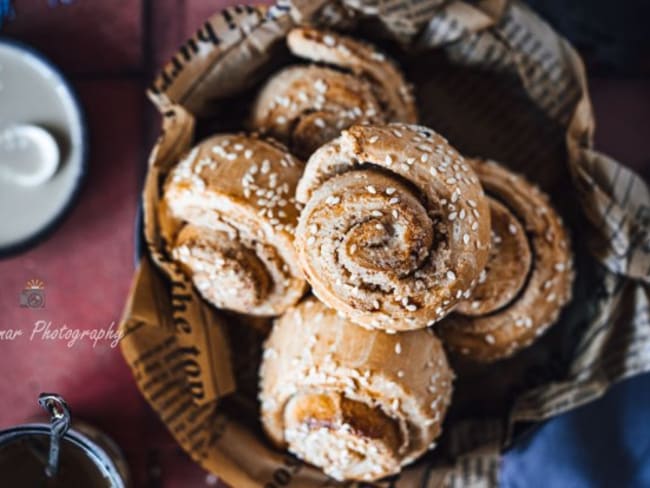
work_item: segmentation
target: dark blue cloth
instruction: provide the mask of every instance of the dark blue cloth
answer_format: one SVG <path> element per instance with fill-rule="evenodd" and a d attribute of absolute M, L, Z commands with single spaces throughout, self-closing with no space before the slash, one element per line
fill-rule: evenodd
<path fill-rule="evenodd" d="M 617 384 L 603 398 L 546 422 L 519 441 L 503 458 L 501 485 L 506 488 L 650 488 L 650 373 Z"/>

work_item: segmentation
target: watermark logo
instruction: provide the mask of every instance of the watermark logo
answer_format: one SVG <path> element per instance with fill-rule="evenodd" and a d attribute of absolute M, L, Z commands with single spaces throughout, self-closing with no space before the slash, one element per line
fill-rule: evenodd
<path fill-rule="evenodd" d="M 44 290 L 45 286 L 43 281 L 38 279 L 32 279 L 27 282 L 25 288 L 20 292 L 19 303 L 22 308 L 40 309 L 45 307 L 45 292 Z"/>

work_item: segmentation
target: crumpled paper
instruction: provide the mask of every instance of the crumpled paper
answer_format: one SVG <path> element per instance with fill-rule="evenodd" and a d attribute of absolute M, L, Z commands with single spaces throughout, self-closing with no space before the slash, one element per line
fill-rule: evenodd
<path fill-rule="evenodd" d="M 408 487 L 497 487 L 500 453 L 529 426 L 600 397 L 614 382 L 650 370 L 650 190 L 630 169 L 593 149 L 594 121 L 583 64 L 573 47 L 520 2 L 503 0 L 453 1 L 431 0 L 297 0 L 266 7 L 232 7 L 211 17 L 160 72 L 148 94 L 163 115 L 163 132 L 152 152 L 143 195 L 147 251 L 134 278 L 122 324 L 122 351 L 141 391 L 180 444 L 202 466 L 236 488 L 355 486 Z M 255 393 L 264 327 L 243 327 L 235 316 L 222 314 L 200 299 L 190 282 L 166 256 L 155 209 L 162 180 L 169 169 L 204 133 L 242 129 L 246 109 L 256 86 L 275 70 L 291 61 L 283 39 L 291 27 L 307 23 L 345 31 L 377 43 L 397 59 L 414 85 L 422 122 L 445 135 L 464 155 L 494 159 L 522 173 L 552 195 L 552 201 L 571 229 L 577 274 L 573 302 L 540 341 L 519 355 L 485 369 L 459 364 L 455 395 L 438 448 L 394 478 L 373 484 L 338 483 L 269 445 L 260 428 Z"/>

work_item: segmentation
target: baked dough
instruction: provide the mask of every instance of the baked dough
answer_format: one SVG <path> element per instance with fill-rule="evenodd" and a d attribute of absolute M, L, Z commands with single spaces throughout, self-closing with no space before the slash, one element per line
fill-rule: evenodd
<path fill-rule="evenodd" d="M 303 158 L 309 157 L 317 148 L 339 135 L 341 130 L 356 124 L 380 124 L 392 121 L 417 122 L 417 115 L 411 91 L 396 66 L 372 46 L 351 38 L 311 28 L 296 28 L 289 32 L 287 39 L 289 48 L 295 55 L 324 65 L 294 65 L 282 70 L 268 80 L 261 90 L 254 104 L 251 116 L 252 128 L 286 143 L 294 153 Z"/>
<path fill-rule="evenodd" d="M 487 200 L 475 172 L 459 153 L 442 137 L 427 127 L 395 123 L 385 126 L 354 126 L 343 132 L 340 137 L 320 148 L 309 160 L 297 190 L 297 200 L 307 203 L 300 217 L 295 243 L 303 269 L 315 295 L 356 323 L 365 327 L 401 331 L 426 327 L 442 319 L 464 298 L 468 298 L 487 261 L 490 244 L 490 214 Z"/>
<path fill-rule="evenodd" d="M 454 352 L 474 361 L 489 362 L 508 357 L 530 344 L 557 320 L 560 310 L 570 299 L 574 275 L 568 234 L 560 217 L 552 207 L 547 196 L 528 181 L 494 162 L 473 161 L 473 166 L 491 200 L 493 250 L 486 268 L 471 298 L 457 307 L 456 312 L 440 323 L 439 332 L 447 347 Z"/>
<path fill-rule="evenodd" d="M 276 316 L 300 300 L 307 287 L 299 266 L 293 244 L 293 236 L 300 209 L 294 198 L 295 189 L 304 164 L 292 156 L 280 145 L 242 134 L 213 136 L 196 146 L 171 170 L 164 185 L 163 198 L 159 207 L 159 217 L 170 254 L 182 266 L 204 298 L 218 307 L 252 315 Z"/>
<path fill-rule="evenodd" d="M 448 365 L 442 345 L 430 330 L 425 329 L 394 335 L 364 329 L 348 321 L 312 297 L 291 309 L 277 321 L 265 346 L 260 376 L 260 396 L 263 425 L 271 440 L 279 447 L 288 449 L 302 459 L 321 468 L 330 476 L 339 480 L 375 480 L 395 473 L 434 446 L 433 442 L 439 436 L 443 420 L 451 398 L 453 374 Z"/>

